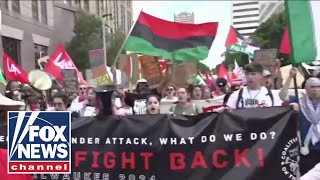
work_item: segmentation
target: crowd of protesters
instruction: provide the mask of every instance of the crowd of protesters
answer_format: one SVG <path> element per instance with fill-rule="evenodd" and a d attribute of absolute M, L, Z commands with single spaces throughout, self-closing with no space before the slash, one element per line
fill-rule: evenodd
<path fill-rule="evenodd" d="M 172 106 L 170 107 L 169 114 L 185 115 L 195 116 L 202 112 L 195 102 L 198 100 L 209 100 L 224 93 L 223 103 L 213 111 L 217 112 L 222 112 L 229 109 L 252 108 L 279 106 L 290 105 L 295 111 L 299 113 L 299 134 L 301 134 L 301 154 L 300 171 L 303 180 L 309 180 L 312 175 L 306 173 L 320 162 L 320 115 L 320 81 L 319 77 L 311 77 L 305 80 L 303 87 L 306 91 L 300 97 L 292 96 L 288 96 L 288 91 L 289 85 L 297 73 L 297 69 L 293 68 L 290 72 L 289 76 L 280 92 L 272 89 L 274 87 L 271 73 L 258 64 L 250 64 L 245 67 L 245 84 L 235 84 L 229 87 L 226 81 L 221 80 L 216 82 L 214 87 L 210 87 L 205 84 L 191 84 L 187 87 L 177 87 L 170 82 L 171 75 L 167 72 L 158 86 L 151 89 L 145 79 L 140 79 L 137 83 L 136 88 L 132 91 L 125 90 L 123 85 L 116 83 L 116 73 L 112 69 L 114 84 L 114 89 L 101 91 L 81 83 L 78 88 L 78 93 L 66 93 L 64 89 L 58 86 L 51 88 L 47 93 L 41 93 L 36 91 L 28 85 L 22 85 L 17 82 L 9 82 L 6 89 L 5 96 L 0 97 L 11 101 L 11 105 L 1 103 L 5 102 L 0 99 L 0 108 L 4 115 L 6 111 L 11 110 L 52 111 L 69 111 L 73 112 L 75 117 L 96 116 L 101 114 L 106 115 L 115 115 L 119 116 L 149 114 L 161 114 L 160 106 L 163 101 L 172 102 Z M 6 117 L 1 116 L 1 122 L 3 128 L 6 121 Z M 220 88 L 220 92 L 216 93 L 216 88 Z M 318 169 L 314 169 L 309 173 L 313 173 Z"/>

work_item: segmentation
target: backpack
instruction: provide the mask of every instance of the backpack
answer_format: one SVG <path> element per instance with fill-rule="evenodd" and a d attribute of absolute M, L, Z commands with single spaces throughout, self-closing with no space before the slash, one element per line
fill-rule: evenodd
<path fill-rule="evenodd" d="M 239 91 L 239 92 L 236 105 L 236 109 L 243 108 L 244 106 L 244 104 L 242 96 L 243 92 L 243 88 L 242 87 Z M 270 98 L 272 102 L 272 106 L 274 106 L 274 99 L 271 89 L 267 88 L 268 92 L 266 95 L 268 95 Z M 241 102 L 242 103 L 242 107 L 239 107 L 239 103 Z"/>

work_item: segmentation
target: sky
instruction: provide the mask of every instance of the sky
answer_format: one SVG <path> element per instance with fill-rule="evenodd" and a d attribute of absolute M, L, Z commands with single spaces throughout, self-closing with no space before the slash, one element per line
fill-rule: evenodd
<path fill-rule="evenodd" d="M 215 68 L 216 65 L 221 63 L 220 55 L 225 51 L 225 40 L 229 30 L 231 24 L 232 10 L 232 1 L 172 1 L 156 1 L 158 0 L 149 1 L 143 0 L 145 1 L 133 1 L 133 19 L 136 20 L 142 8 L 144 12 L 145 12 L 156 17 L 167 20 L 172 21 L 174 20 L 174 15 L 184 11 L 189 12 L 194 12 L 195 16 L 195 23 L 215 22 L 219 22 L 218 31 L 217 35 L 214 41 L 210 50 L 208 58 L 202 61 L 205 64 L 211 68 L 209 69 Z"/>

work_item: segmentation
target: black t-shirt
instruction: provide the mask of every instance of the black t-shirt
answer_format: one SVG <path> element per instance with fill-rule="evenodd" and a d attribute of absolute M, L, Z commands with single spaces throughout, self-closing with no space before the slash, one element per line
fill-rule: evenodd
<path fill-rule="evenodd" d="M 152 95 L 156 95 L 160 97 L 159 93 L 158 93 L 157 89 L 151 89 L 149 93 L 144 94 L 140 94 L 136 93 L 126 92 L 126 99 L 129 106 L 133 108 L 133 110 L 134 114 L 146 114 L 146 106 L 147 96 Z"/>

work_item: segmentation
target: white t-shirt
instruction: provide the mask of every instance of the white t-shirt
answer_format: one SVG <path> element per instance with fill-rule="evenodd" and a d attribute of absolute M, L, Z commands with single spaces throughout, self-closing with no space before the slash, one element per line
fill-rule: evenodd
<path fill-rule="evenodd" d="M 77 98 L 73 100 L 69 109 L 71 110 L 69 111 L 75 111 L 76 112 L 77 111 L 81 111 L 82 107 L 83 109 L 84 103 L 85 102 L 79 102 L 79 95 Z"/>
<path fill-rule="evenodd" d="M 242 94 L 242 98 L 238 104 L 238 108 L 247 108 L 266 107 L 271 107 L 272 105 L 272 101 L 270 95 L 268 95 L 268 91 L 266 87 L 261 87 L 261 89 L 259 90 L 250 90 L 249 91 L 247 87 L 244 87 L 243 90 Z M 237 102 L 240 90 L 237 91 L 231 94 L 226 105 L 229 107 L 233 108 L 237 108 Z M 273 96 L 274 102 L 273 106 L 282 106 L 282 101 L 280 98 L 278 93 L 272 90 L 271 91 Z"/>
<path fill-rule="evenodd" d="M 162 98 L 161 101 L 173 102 L 177 102 L 178 101 L 178 97 L 174 96 L 173 99 L 168 99 L 167 95 L 166 97 Z"/>

